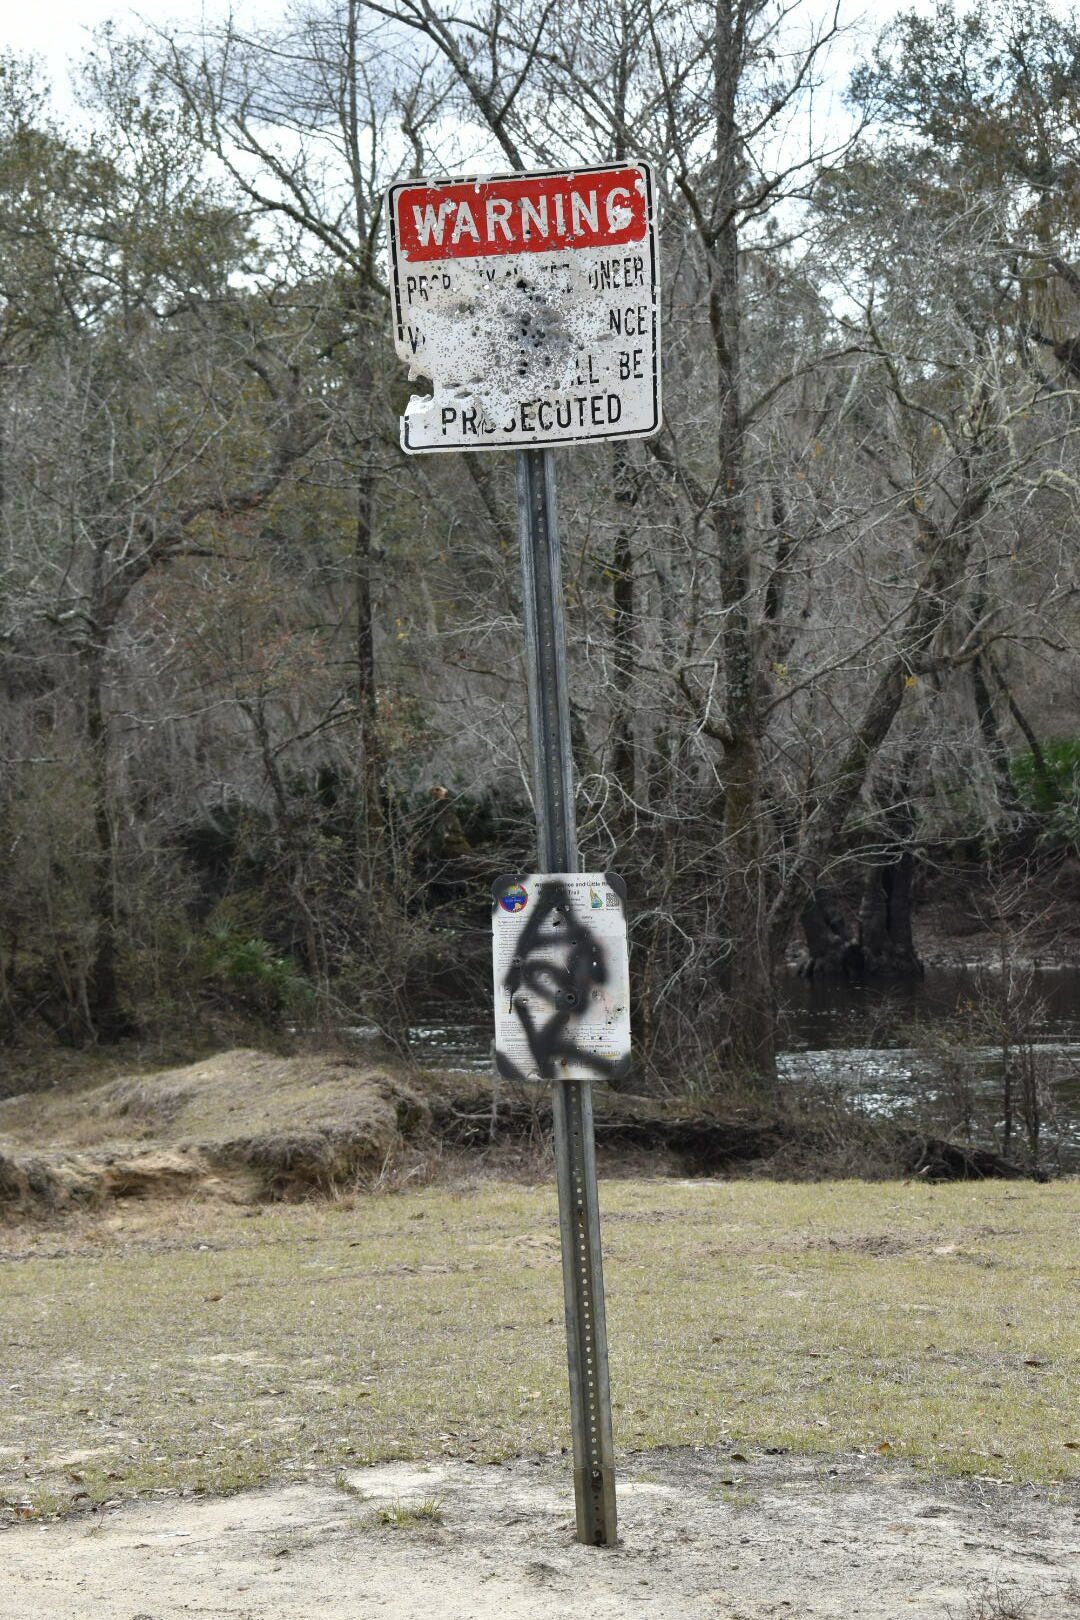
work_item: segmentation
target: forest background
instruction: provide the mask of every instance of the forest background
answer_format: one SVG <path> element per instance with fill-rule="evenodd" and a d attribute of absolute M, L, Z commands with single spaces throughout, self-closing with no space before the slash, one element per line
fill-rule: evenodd
<path fill-rule="evenodd" d="M 778 972 L 796 954 L 814 975 L 919 974 L 918 909 L 954 886 L 978 897 L 988 937 L 1051 896 L 1080 897 L 1077 526 L 1080 330 L 1080 24 L 1032 0 L 899 14 L 879 37 L 846 34 L 818 8 L 759 0 L 482 0 L 455 13 L 424 0 L 330 0 L 263 28 L 102 30 L 83 63 L 80 118 L 63 118 L 32 62 L 0 58 L 0 1041 L 86 1044 L 260 1025 L 377 1028 L 401 1050 L 421 1004 L 488 1006 L 490 880 L 534 865 L 511 456 L 403 457 L 396 422 L 411 389 L 391 345 L 381 211 L 385 186 L 404 176 L 646 158 L 659 178 L 666 427 L 651 442 L 584 448 L 558 457 L 583 865 L 622 872 L 631 893 L 636 1042 L 643 1073 L 775 1076 Z M 836 60 L 861 64 L 838 88 Z"/>

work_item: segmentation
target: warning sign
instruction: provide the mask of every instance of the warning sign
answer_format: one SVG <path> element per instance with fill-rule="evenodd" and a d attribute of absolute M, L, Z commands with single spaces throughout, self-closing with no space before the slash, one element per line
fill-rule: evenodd
<path fill-rule="evenodd" d="M 399 183 L 388 194 L 396 349 L 413 376 L 431 379 L 432 394 L 411 398 L 402 421 L 401 444 L 407 452 L 545 446 L 595 439 L 648 436 L 660 426 L 658 273 L 653 186 L 649 166 L 636 162 L 565 172 Z"/>
<path fill-rule="evenodd" d="M 496 1026 L 495 1061 L 499 1072 L 508 1079 L 614 1079 L 626 1069 L 630 1053 L 629 983 L 624 884 L 616 874 L 573 873 L 502 877 L 493 886 L 493 952 Z"/>

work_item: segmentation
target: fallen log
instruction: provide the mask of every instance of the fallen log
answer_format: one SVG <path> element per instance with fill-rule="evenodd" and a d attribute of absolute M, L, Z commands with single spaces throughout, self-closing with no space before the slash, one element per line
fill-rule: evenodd
<path fill-rule="evenodd" d="M 906 1131 L 899 1134 L 905 1153 L 908 1173 L 933 1181 L 998 1178 L 1011 1179 L 1024 1178 L 1025 1172 L 1010 1161 L 990 1150 Z"/>

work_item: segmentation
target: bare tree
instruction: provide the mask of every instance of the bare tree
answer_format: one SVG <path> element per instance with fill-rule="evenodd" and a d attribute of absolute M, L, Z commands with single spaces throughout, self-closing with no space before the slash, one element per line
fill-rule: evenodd
<path fill-rule="evenodd" d="M 242 252 L 242 222 L 207 189 L 185 153 L 185 131 L 146 104 L 113 98 L 114 141 L 87 152 L 52 132 L 12 128 L 8 138 L 22 157 L 20 171 L 9 172 L 18 210 L 6 233 L 9 251 L 37 250 L 39 274 L 31 292 L 9 298 L 5 317 L 35 349 L 33 371 L 23 376 L 17 409 L 9 414 L 8 464 L 12 479 L 6 516 L 13 559 L 7 638 L 14 667 L 52 647 L 57 671 L 36 681 L 64 680 L 72 690 L 90 817 L 89 935 L 84 979 L 59 1015 L 70 1033 L 109 1040 L 130 1027 L 116 971 L 120 936 L 117 861 L 119 822 L 113 784 L 113 729 L 110 706 L 121 632 L 144 581 L 180 557 L 214 552 L 223 529 L 264 505 L 315 440 L 293 373 L 265 342 L 259 355 L 248 345 L 226 278 Z"/>

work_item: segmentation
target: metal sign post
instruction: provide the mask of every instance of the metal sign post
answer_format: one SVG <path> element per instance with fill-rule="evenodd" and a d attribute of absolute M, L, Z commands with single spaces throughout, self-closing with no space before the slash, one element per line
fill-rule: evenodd
<path fill-rule="evenodd" d="M 430 378 L 431 392 L 410 399 L 401 422 L 401 448 L 410 454 L 514 448 L 517 453 L 517 498 L 540 873 L 521 883 L 509 877 L 495 893 L 496 922 L 522 912 L 520 947 L 500 924 L 493 931 L 497 994 L 505 1001 L 495 1020 L 508 1044 L 495 1052 L 501 1073 L 551 1080 L 570 1382 L 578 1539 L 597 1546 L 615 1544 L 617 1524 L 591 1084 L 619 1073 L 629 1055 L 629 998 L 622 885 L 613 875 L 578 873 L 565 639 L 552 446 L 649 436 L 660 428 L 659 287 L 653 179 L 647 164 L 622 161 L 569 170 L 406 181 L 391 186 L 387 200 L 395 344 L 411 375 Z"/>
<path fill-rule="evenodd" d="M 572 1079 L 553 1082 L 552 1099 L 567 1337 L 578 1540 L 591 1544 L 614 1545 L 618 1535 L 591 1080 Z M 561 572 L 552 452 L 544 449 L 517 451 L 517 499 L 523 582 L 523 605 L 539 864 L 544 873 L 573 873 L 578 864 Z"/>

